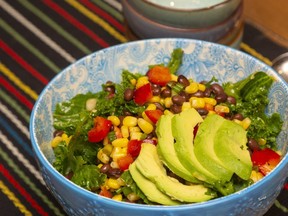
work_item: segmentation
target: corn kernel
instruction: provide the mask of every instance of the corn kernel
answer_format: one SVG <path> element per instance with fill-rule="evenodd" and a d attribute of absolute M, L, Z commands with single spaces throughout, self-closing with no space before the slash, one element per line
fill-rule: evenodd
<path fill-rule="evenodd" d="M 247 127 L 249 127 L 251 123 L 251 119 L 250 119 L 247 117 L 243 119 L 242 122 L 242 126 L 245 130 L 249 128 Z"/>
<path fill-rule="evenodd" d="M 172 112 L 166 109 L 165 111 L 164 109 L 164 115 L 174 115 Z"/>
<path fill-rule="evenodd" d="M 137 118 L 132 116 L 126 116 L 123 120 L 123 125 L 127 126 L 128 127 L 133 127 L 137 125 Z"/>
<path fill-rule="evenodd" d="M 199 108 L 204 108 L 205 106 L 205 102 L 203 98 L 193 97 L 192 96 L 189 100 L 190 104 L 191 102 L 191 107 L 196 108 L 196 109 Z"/>
<path fill-rule="evenodd" d="M 137 81 L 137 80 L 133 78 L 133 79 L 130 80 L 130 82 L 134 87 L 136 85 Z"/>
<path fill-rule="evenodd" d="M 166 97 L 164 100 L 164 105 L 166 108 L 170 108 L 173 103 L 171 97 Z"/>
<path fill-rule="evenodd" d="M 141 132 L 141 128 L 140 130 L 139 126 L 134 126 L 136 127 L 129 127 L 129 133 L 136 132 Z"/>
<path fill-rule="evenodd" d="M 257 172 L 254 170 L 252 170 L 250 178 L 252 179 L 254 183 L 258 181 L 264 177 L 262 173 L 258 172 Z"/>
<path fill-rule="evenodd" d="M 205 91 L 206 90 L 206 86 L 204 84 L 198 83 L 198 89 L 201 91 Z"/>
<path fill-rule="evenodd" d="M 216 112 L 212 110 L 209 110 L 208 113 L 208 115 L 212 115 L 217 113 Z"/>
<path fill-rule="evenodd" d="M 265 145 L 267 141 L 265 139 L 261 138 L 258 140 L 258 144 L 261 145 Z"/>
<path fill-rule="evenodd" d="M 215 106 L 217 103 L 217 101 L 213 98 L 205 97 L 204 99 L 205 103 Z"/>
<path fill-rule="evenodd" d="M 120 119 L 116 116 L 108 116 L 108 118 L 107 119 L 111 121 L 114 126 L 119 126 L 120 124 Z"/>
<path fill-rule="evenodd" d="M 242 126 L 242 121 L 241 121 L 237 119 L 233 119 L 234 122 Z"/>
<path fill-rule="evenodd" d="M 139 77 L 136 83 L 136 89 L 137 89 L 146 84 L 149 83 L 148 78 L 147 76 L 141 76 L 143 77 Z"/>
<path fill-rule="evenodd" d="M 119 185 L 117 180 L 112 178 L 109 178 L 107 184 L 109 188 L 114 189 L 119 189 L 120 187 L 120 185 Z"/>
<path fill-rule="evenodd" d="M 148 101 L 152 103 L 156 102 L 160 102 L 160 98 L 161 100 L 160 96 L 154 96 Z"/>
<path fill-rule="evenodd" d="M 182 105 L 182 111 L 186 110 L 191 108 L 191 106 L 190 102 L 184 102 Z"/>
<path fill-rule="evenodd" d="M 103 153 L 107 155 L 110 155 L 112 153 L 113 147 L 111 144 L 109 144 L 105 145 L 102 149 Z"/>
<path fill-rule="evenodd" d="M 119 138 L 115 139 L 113 142 L 112 140 L 112 145 L 115 147 L 126 147 L 128 144 L 129 140 L 126 138 Z"/>
<path fill-rule="evenodd" d="M 132 192 L 133 193 L 128 194 L 127 197 L 129 201 L 133 202 L 137 201 L 140 197 L 136 194 Z"/>
<path fill-rule="evenodd" d="M 153 103 L 152 103 L 148 105 L 146 109 L 147 110 L 156 110 L 157 108 L 155 104 Z"/>
<path fill-rule="evenodd" d="M 177 83 L 178 77 L 178 76 L 174 74 L 171 74 L 171 81 L 176 81 Z"/>
<path fill-rule="evenodd" d="M 216 113 L 229 113 L 230 111 L 229 107 L 222 105 L 216 105 L 214 109 Z"/>
<path fill-rule="evenodd" d="M 65 144 L 69 144 L 70 140 L 71 140 L 72 136 L 68 137 L 68 135 L 64 133 L 63 133 L 61 137 L 63 138 L 61 139 L 67 143 Z"/>
<path fill-rule="evenodd" d="M 198 84 L 194 82 L 192 82 L 186 87 L 185 88 L 185 92 L 189 94 L 192 94 L 198 91 Z"/>
<path fill-rule="evenodd" d="M 107 164 L 108 163 L 110 159 L 108 155 L 106 155 L 103 151 L 103 149 L 100 149 L 97 154 L 97 157 L 102 163 Z"/>
<path fill-rule="evenodd" d="M 102 163 L 101 163 L 96 166 L 100 169 L 103 165 Z"/>
<path fill-rule="evenodd" d="M 119 168 L 119 166 L 117 162 L 118 161 L 112 161 L 110 164 L 111 167 L 114 168 Z M 118 160 L 120 158 L 122 157 L 120 157 L 115 160 Z"/>
<path fill-rule="evenodd" d="M 132 140 L 136 139 L 134 140 L 141 140 L 141 139 L 143 135 L 143 133 L 141 132 L 131 132 L 130 135 L 130 139 Z"/>
<path fill-rule="evenodd" d="M 113 196 L 112 199 L 116 201 L 122 201 L 122 199 L 123 199 L 121 194 L 117 194 Z"/>
<path fill-rule="evenodd" d="M 128 126 L 122 125 L 120 129 L 121 131 L 122 137 L 124 138 L 128 138 L 129 136 L 129 130 Z"/>
<path fill-rule="evenodd" d="M 51 145 L 52 149 L 53 148 L 57 147 L 60 142 L 62 141 L 62 137 L 57 136 L 52 140 Z"/>
<path fill-rule="evenodd" d="M 153 123 L 146 114 L 145 112 L 142 112 L 142 118 L 144 119 L 151 124 L 153 124 Z"/>
<path fill-rule="evenodd" d="M 116 179 L 118 180 L 117 181 L 120 186 L 125 186 L 125 181 L 120 177 Z"/>
<path fill-rule="evenodd" d="M 144 133 L 149 134 L 154 130 L 154 128 L 152 124 L 151 124 L 147 121 L 142 118 L 139 118 L 138 121 L 138 125 Z"/>
<path fill-rule="evenodd" d="M 127 155 L 127 147 L 114 147 L 110 155 L 110 157 L 114 160 L 112 161 L 117 161 L 119 157 L 120 158 L 123 157 Z"/>

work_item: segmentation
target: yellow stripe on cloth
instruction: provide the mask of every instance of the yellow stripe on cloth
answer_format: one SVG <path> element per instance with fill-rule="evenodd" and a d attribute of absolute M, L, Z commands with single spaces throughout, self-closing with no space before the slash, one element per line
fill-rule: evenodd
<path fill-rule="evenodd" d="M 241 49 L 253 56 L 262 61 L 268 65 L 271 66 L 272 64 L 272 63 L 269 59 L 265 57 L 261 54 L 256 51 L 256 50 L 252 48 L 248 45 L 247 44 L 242 42 L 240 46 Z"/>
<path fill-rule="evenodd" d="M 126 42 L 128 41 L 127 38 L 126 38 L 112 27 L 106 22 L 98 16 L 92 12 L 90 11 L 81 4 L 78 2 L 74 0 L 66 0 L 67 4 L 68 3 L 76 9 L 94 22 L 100 26 L 105 30 L 112 36 L 114 37 L 121 42 Z"/>
<path fill-rule="evenodd" d="M 19 200 L 12 191 L 10 191 L 8 187 L 0 180 L 0 189 L 2 192 L 3 193 L 7 196 L 9 200 L 13 202 L 14 206 L 18 208 L 22 214 L 23 213 L 26 216 L 32 216 L 32 213 L 28 210 L 27 209 Z"/>
<path fill-rule="evenodd" d="M 5 75 L 16 85 L 24 92 L 32 98 L 32 99 L 37 100 L 38 96 L 38 94 L 28 86 L 21 81 L 14 73 L 7 68 L 4 64 L 0 63 L 0 71 Z"/>

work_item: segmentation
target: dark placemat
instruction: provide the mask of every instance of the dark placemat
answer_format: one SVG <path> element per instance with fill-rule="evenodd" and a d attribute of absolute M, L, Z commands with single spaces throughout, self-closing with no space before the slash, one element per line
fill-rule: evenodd
<path fill-rule="evenodd" d="M 119 1 L 113 0 L 83 0 L 77 1 L 73 0 L 61 1 L 45 0 L 41 1 L 33 0 L 17 0 L 9 1 L 0 1 L 0 48 L 0 81 L 1 85 L 0 92 L 0 215 L 65 215 L 61 207 L 46 188 L 34 159 L 29 136 L 29 119 L 34 104 L 43 89 L 52 78 L 64 68 L 76 60 L 96 50 L 129 41 L 125 36 L 126 31 L 121 11 L 121 5 Z M 242 50 L 270 63 L 273 58 L 287 50 L 271 41 L 253 27 L 246 23 L 242 46 Z M 284 189 L 277 200 L 284 205 L 288 207 L 288 191 Z M 283 216 L 284 212 L 274 205 L 266 215 Z"/>

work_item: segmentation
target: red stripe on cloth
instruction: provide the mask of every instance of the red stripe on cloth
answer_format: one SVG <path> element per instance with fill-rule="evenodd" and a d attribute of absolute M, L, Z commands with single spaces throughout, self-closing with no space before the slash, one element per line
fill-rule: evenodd
<path fill-rule="evenodd" d="M 90 29 L 84 25 L 76 19 L 66 11 L 54 2 L 50 0 L 44 0 L 43 2 L 52 9 L 67 20 L 69 22 L 94 40 L 101 46 L 104 47 L 109 47 L 110 45 L 105 41 L 97 35 Z"/>
<path fill-rule="evenodd" d="M 47 79 L 28 63 L 12 49 L 3 41 L 0 38 L 0 47 L 12 58 L 26 70 L 37 79 L 43 83 L 45 85 L 47 85 L 49 81 Z"/>
<path fill-rule="evenodd" d="M 100 8 L 94 4 L 87 0 L 81 0 L 81 4 L 82 3 L 88 8 L 94 12 L 96 14 L 100 16 L 110 23 L 120 31 L 123 32 L 125 32 L 125 30 L 124 26 L 111 16 Z"/>
<path fill-rule="evenodd" d="M 17 182 L 5 167 L 1 164 L 0 165 L 0 173 L 8 180 L 10 184 L 12 184 L 14 188 L 18 190 L 20 194 L 24 197 L 39 214 L 44 216 L 48 216 L 48 213 L 44 211 L 44 209 L 38 204 L 36 200 L 34 200 L 28 192 Z"/>
<path fill-rule="evenodd" d="M 8 91 L 14 95 L 19 101 L 31 110 L 32 110 L 33 106 L 34 106 L 32 102 L 31 102 L 14 87 L 15 86 L 10 85 L 10 84 L 6 79 L 5 81 L 4 77 L 0 76 L 0 81 L 1 85 L 3 85 L 7 90 Z"/>

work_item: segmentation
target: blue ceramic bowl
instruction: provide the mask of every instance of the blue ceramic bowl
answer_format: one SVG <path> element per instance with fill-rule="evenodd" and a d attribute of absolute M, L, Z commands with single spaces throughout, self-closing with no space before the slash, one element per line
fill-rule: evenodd
<path fill-rule="evenodd" d="M 123 44 L 98 51 L 81 59 L 65 69 L 52 80 L 42 92 L 34 107 L 31 118 L 30 129 L 32 144 L 42 175 L 49 189 L 69 215 L 125 216 L 130 215 L 144 216 L 151 215 L 156 216 L 165 215 L 169 216 L 200 215 L 247 215 L 251 216 L 264 214 L 271 206 L 278 195 L 288 174 L 288 93 L 288 86 L 278 74 L 268 66 L 254 58 L 239 51 L 220 45 L 201 41 L 186 39 L 153 39 Z M 50 142 L 53 137 L 52 114 L 57 103 L 69 99 L 79 93 L 84 93 L 88 91 L 101 91 L 101 85 L 108 80 L 119 82 L 122 69 L 127 69 L 133 72 L 140 72 L 145 73 L 148 65 L 155 64 L 168 61 L 172 50 L 177 47 L 182 47 L 185 52 L 183 64 L 180 69 L 181 73 L 198 81 L 210 79 L 214 76 L 219 78 L 220 82 L 237 81 L 256 71 L 264 71 L 273 76 L 276 81 L 273 85 L 269 95 L 270 103 L 266 113 L 279 112 L 284 121 L 283 130 L 278 138 L 278 148 L 284 153 L 284 158 L 272 172 L 255 184 L 235 194 L 201 203 L 189 204 L 178 206 L 154 206 L 121 202 L 106 198 L 85 190 L 72 183 L 54 169 L 52 164 L 54 157 Z"/>

